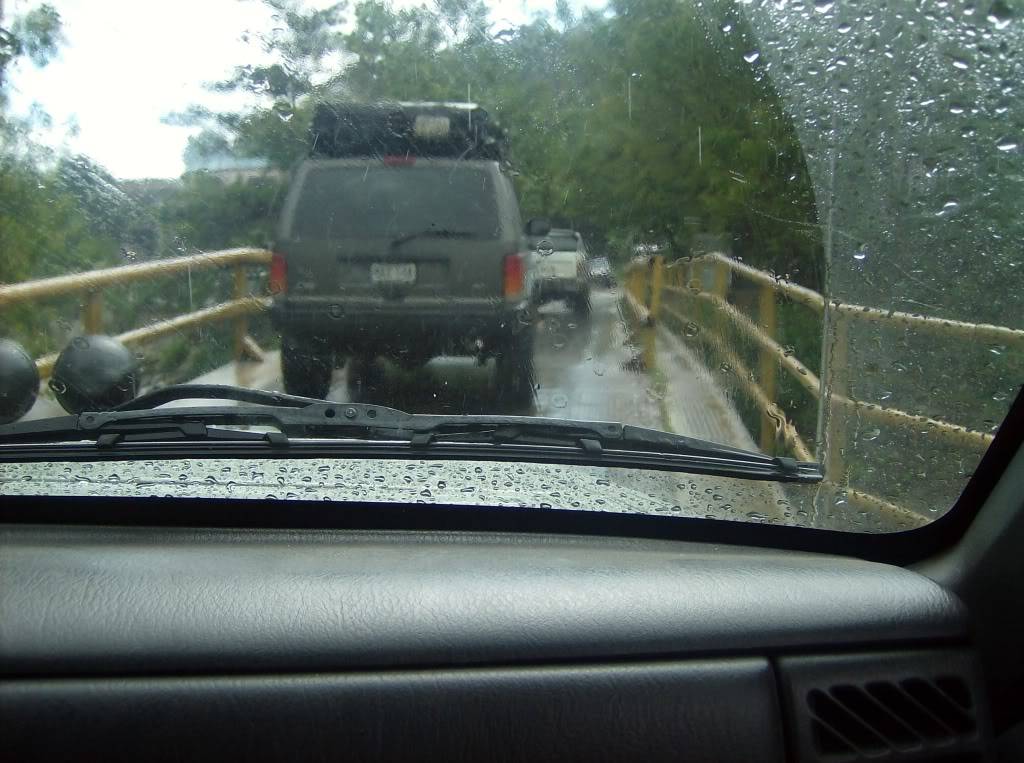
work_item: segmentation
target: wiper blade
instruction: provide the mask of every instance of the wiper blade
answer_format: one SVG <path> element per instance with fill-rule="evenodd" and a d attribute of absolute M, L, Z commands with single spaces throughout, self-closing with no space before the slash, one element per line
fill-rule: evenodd
<path fill-rule="evenodd" d="M 393 249 L 398 247 L 407 242 L 420 238 L 452 238 L 465 239 L 472 238 L 476 235 L 470 231 L 455 230 L 451 229 L 430 228 L 421 231 L 405 234 L 394 239 L 390 245 Z"/>
<path fill-rule="evenodd" d="M 106 448 L 139 442 L 202 441 L 275 447 L 330 446 L 332 453 L 355 450 L 391 457 L 437 457 L 485 460 L 526 461 L 654 469 L 787 482 L 819 482 L 823 477 L 820 464 L 772 456 L 666 432 L 617 423 L 511 416 L 412 414 L 382 406 L 326 401 L 220 385 L 177 385 L 142 396 L 116 410 L 82 414 L 0 427 L 0 452 L 21 444 L 89 441 Z M 253 405 L 151 408 L 174 400 L 225 399 Z M 274 428 L 270 433 L 218 428 L 224 426 L 258 426 Z"/>

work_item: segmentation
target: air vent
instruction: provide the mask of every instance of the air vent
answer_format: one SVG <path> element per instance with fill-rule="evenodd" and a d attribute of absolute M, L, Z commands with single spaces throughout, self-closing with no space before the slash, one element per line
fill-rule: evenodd
<path fill-rule="evenodd" d="M 963 652 L 938 652 L 930 659 L 927 652 L 904 655 L 855 655 L 831 657 L 788 658 L 780 661 L 781 680 L 792 712 L 799 760 L 842 763 L 866 760 L 947 762 L 984 760 L 987 731 L 973 660 Z"/>
<path fill-rule="evenodd" d="M 853 754 L 876 756 L 886 752 L 919 750 L 929 747 L 943 747 L 974 734 L 977 727 L 966 682 L 952 675 L 933 679 L 911 677 L 901 681 L 876 681 L 861 685 L 844 684 L 832 686 L 826 691 L 815 689 L 807 693 L 807 707 L 811 714 L 816 749 L 819 754 L 847 756 Z"/>

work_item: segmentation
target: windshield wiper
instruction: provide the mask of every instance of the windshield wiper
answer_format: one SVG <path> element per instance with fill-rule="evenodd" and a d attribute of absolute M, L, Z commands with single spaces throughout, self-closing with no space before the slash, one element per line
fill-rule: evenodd
<path fill-rule="evenodd" d="M 624 424 L 518 416 L 412 414 L 382 406 L 324 401 L 256 390 L 216 385 L 177 385 L 144 395 L 113 411 L 84 413 L 0 427 L 0 460 L 18 460 L 55 444 L 81 444 L 93 450 L 119 450 L 137 445 L 191 444 L 194 456 L 197 442 L 211 447 L 243 446 L 350 456 L 522 461 L 651 469 L 787 482 L 819 482 L 823 477 L 820 464 L 764 454 L 671 433 Z M 250 405 L 154 408 L 169 401 L 223 399 Z M 273 429 L 266 432 L 222 428 L 256 426 Z"/>
<path fill-rule="evenodd" d="M 392 240 L 390 245 L 392 249 L 396 248 L 410 241 L 420 238 L 442 238 L 465 239 L 474 238 L 476 234 L 470 231 L 466 231 L 440 228 L 430 228 L 421 231 L 405 234 Z"/>

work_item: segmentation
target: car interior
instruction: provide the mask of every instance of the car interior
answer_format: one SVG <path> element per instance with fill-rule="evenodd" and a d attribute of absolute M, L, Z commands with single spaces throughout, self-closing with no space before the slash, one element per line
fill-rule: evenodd
<path fill-rule="evenodd" d="M 1024 759 L 1021 548 L 1024 543 L 1024 401 L 1019 397 L 955 509 L 927 526 L 899 533 L 870 535 L 724 521 L 588 512 L 378 504 L 332 506 L 173 499 L 101 499 L 7 496 L 0 507 L 0 757 L 4 760 L 468 760 L 1011 761 Z"/>

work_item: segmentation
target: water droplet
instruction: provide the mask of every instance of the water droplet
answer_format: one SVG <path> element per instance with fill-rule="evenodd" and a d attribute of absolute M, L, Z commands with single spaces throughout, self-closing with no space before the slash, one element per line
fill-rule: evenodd
<path fill-rule="evenodd" d="M 997 30 L 1003 30 L 1012 22 L 1012 12 L 1009 6 L 1005 4 L 1002 0 L 997 0 L 991 8 L 989 13 L 986 18 L 988 22 L 994 25 Z"/>
<path fill-rule="evenodd" d="M 732 367 L 727 363 L 723 362 L 720 366 L 720 371 L 727 374 L 732 373 Z"/>
<path fill-rule="evenodd" d="M 555 350 L 559 350 L 565 347 L 567 341 L 565 335 L 559 334 L 555 335 L 552 341 L 552 346 Z"/>
<path fill-rule="evenodd" d="M 340 319 L 343 315 L 343 310 L 340 304 L 331 304 L 328 309 L 329 316 L 333 319 Z"/>
<path fill-rule="evenodd" d="M 862 247 L 855 251 L 853 255 L 854 259 L 858 261 L 863 261 L 867 258 L 868 254 L 866 249 Z"/>
<path fill-rule="evenodd" d="M 880 434 L 882 434 L 882 430 L 876 427 L 874 429 L 870 429 L 864 433 L 864 435 L 860 438 L 869 442 L 873 440 L 877 440 Z"/>
<path fill-rule="evenodd" d="M 552 398 L 552 405 L 556 408 L 565 408 L 568 402 L 567 397 L 563 394 L 555 394 Z"/>
<path fill-rule="evenodd" d="M 597 362 L 593 367 L 593 373 L 598 376 L 604 376 L 606 372 L 606 369 L 604 365 Z"/>
<path fill-rule="evenodd" d="M 554 252 L 553 244 L 549 240 L 543 239 L 537 243 L 536 250 L 539 255 L 547 257 Z"/>
<path fill-rule="evenodd" d="M 998 142 L 996 147 L 999 151 L 1006 152 L 1014 151 L 1019 147 L 1016 141 L 1012 139 L 1003 139 Z"/>
<path fill-rule="evenodd" d="M 966 70 L 970 67 L 968 63 L 962 59 L 954 59 L 952 64 L 956 69 L 962 70 Z"/>
<path fill-rule="evenodd" d="M 936 217 L 950 216 L 959 211 L 959 203 L 953 199 L 944 203 L 941 209 L 935 213 Z"/>
<path fill-rule="evenodd" d="M 816 0 L 814 7 L 815 12 L 822 14 L 829 12 L 834 7 L 834 0 Z"/>
<path fill-rule="evenodd" d="M 688 337 L 693 337 L 697 335 L 700 331 L 700 327 L 695 322 L 691 321 L 684 326 L 684 335 Z"/>
<path fill-rule="evenodd" d="M 754 63 L 760 57 L 760 53 L 757 51 L 751 51 L 743 55 L 743 59 L 748 63 Z"/>

